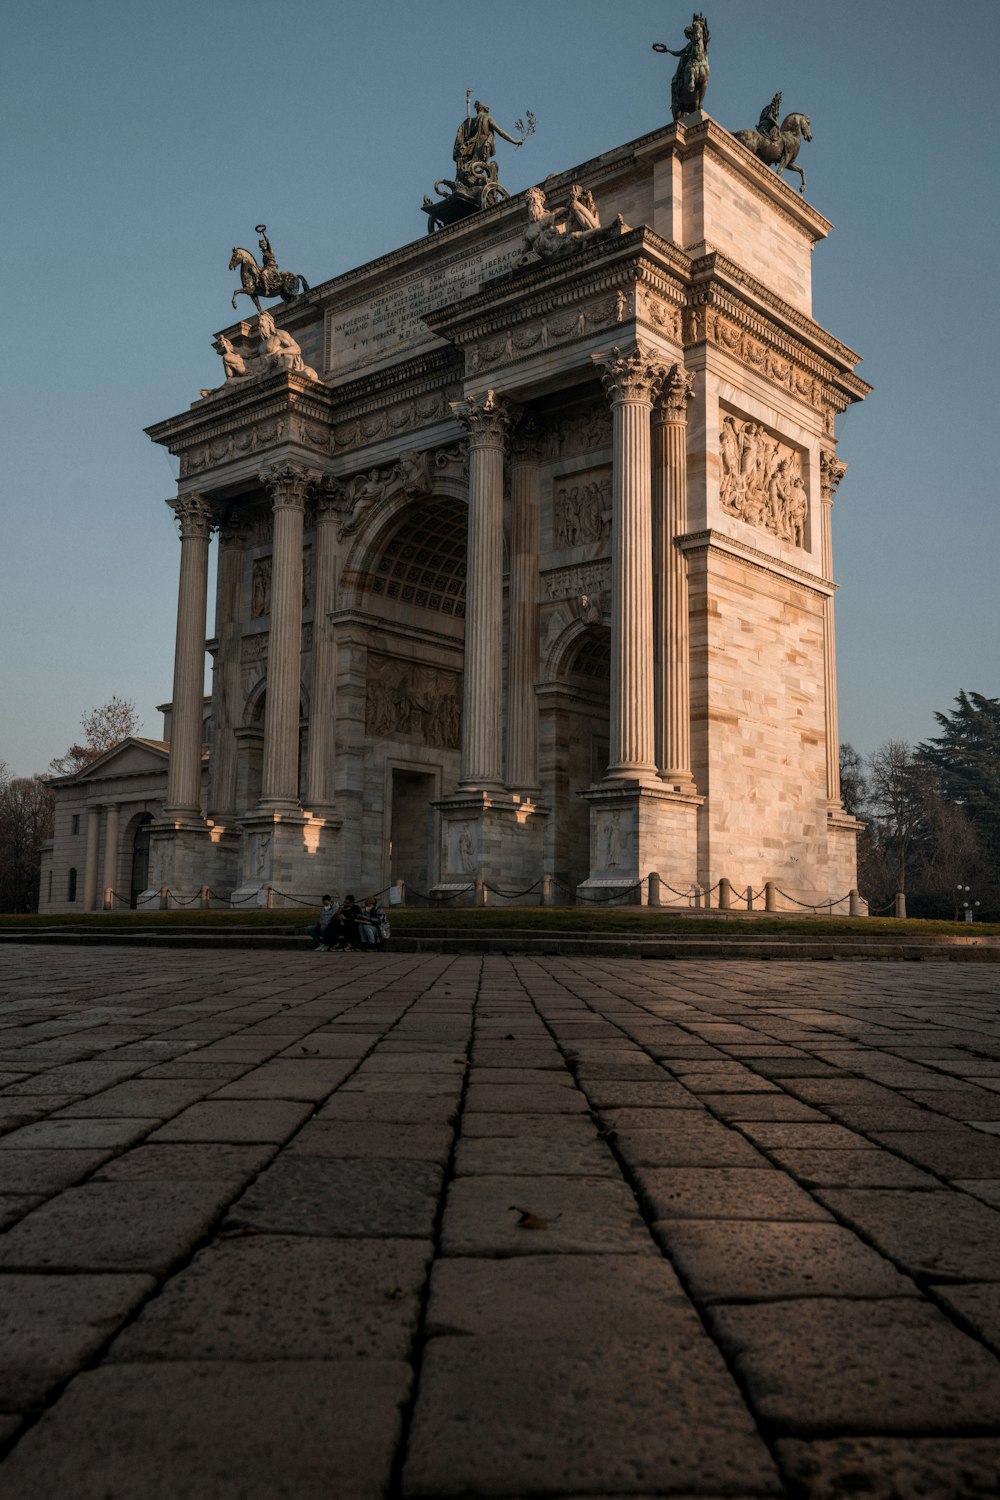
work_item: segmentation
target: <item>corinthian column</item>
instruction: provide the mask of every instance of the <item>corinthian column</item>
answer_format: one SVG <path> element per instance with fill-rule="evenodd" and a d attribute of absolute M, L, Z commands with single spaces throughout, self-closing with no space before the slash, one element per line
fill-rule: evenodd
<path fill-rule="evenodd" d="M 258 476 L 270 492 L 274 511 L 271 598 L 271 625 L 269 638 L 260 811 L 298 812 L 298 757 L 300 705 L 304 506 L 310 485 L 319 477 L 299 465 L 289 463 L 270 466 Z"/>
<path fill-rule="evenodd" d="M 607 357 L 596 357 L 613 414 L 611 694 L 609 778 L 649 779 L 655 774 L 653 656 L 650 417 L 652 404 L 666 373 L 664 365 L 639 344 L 625 355 L 615 347 Z"/>
<path fill-rule="evenodd" d="M 203 726 L 204 670 L 209 543 L 213 520 L 212 510 L 203 495 L 188 494 L 167 502 L 176 514 L 180 527 L 181 553 L 173 684 L 170 751 L 165 815 L 176 822 L 200 820 L 201 762 Z"/>
<path fill-rule="evenodd" d="M 692 785 L 690 734 L 690 662 L 687 561 L 674 542 L 687 531 L 686 423 L 688 403 L 692 397 L 693 377 L 676 363 L 667 375 L 653 417 L 654 456 L 653 471 L 654 556 L 655 693 L 657 712 L 656 757 L 659 776 L 673 785 L 689 789 Z"/>
<path fill-rule="evenodd" d="M 503 526 L 503 471 L 505 435 L 511 418 L 507 404 L 490 390 L 484 398 L 468 398 L 462 403 L 452 403 L 452 411 L 468 431 L 470 460 L 463 707 L 460 788 L 467 790 L 501 790 Z"/>
<path fill-rule="evenodd" d="M 839 735 L 835 649 L 834 600 L 832 595 L 824 599 L 823 614 L 827 800 L 834 808 L 841 805 L 839 767 Z M 823 578 L 829 582 L 833 582 L 832 537 L 832 510 L 834 494 L 849 466 L 832 452 L 824 450 L 820 455 L 821 522 L 821 561 Z"/>
<path fill-rule="evenodd" d="M 528 416 L 512 437 L 509 614 L 508 694 L 506 785 L 515 790 L 536 791 L 538 787 L 538 734 L 535 690 L 538 644 L 537 604 L 540 494 L 539 481 L 540 455 L 534 421 Z"/>
<path fill-rule="evenodd" d="M 330 496 L 324 495 L 316 502 L 315 589 L 313 617 L 312 674 L 310 689 L 310 709 L 307 796 L 308 810 L 317 816 L 330 811 L 332 805 L 331 766 L 335 729 L 335 648 L 329 617 L 335 599 L 337 526 L 341 518 Z"/>

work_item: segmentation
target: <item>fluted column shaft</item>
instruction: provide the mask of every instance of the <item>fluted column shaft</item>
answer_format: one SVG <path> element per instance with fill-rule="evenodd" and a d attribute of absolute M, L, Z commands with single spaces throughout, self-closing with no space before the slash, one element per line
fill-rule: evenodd
<path fill-rule="evenodd" d="M 490 390 L 485 398 L 452 404 L 452 409 L 469 432 L 469 500 L 466 591 L 466 615 L 460 788 L 471 790 L 501 789 L 502 731 L 503 537 L 503 482 L 504 442 L 510 415 L 505 403 Z"/>
<path fill-rule="evenodd" d="M 101 810 L 99 805 L 90 805 L 87 809 L 86 841 L 83 886 L 83 908 L 87 911 L 94 910 L 97 906 L 98 856 L 98 846 L 100 815 Z"/>
<path fill-rule="evenodd" d="M 687 561 L 675 541 L 687 531 L 686 425 L 693 380 L 678 364 L 668 374 L 653 419 L 654 446 L 653 495 L 655 551 L 654 561 L 655 689 L 657 712 L 656 761 L 660 778 L 677 786 L 692 785 L 690 719 L 690 648 Z"/>
<path fill-rule="evenodd" d="M 839 732 L 835 648 L 834 598 L 830 596 L 824 599 L 823 613 L 827 799 L 831 804 L 839 805 L 841 801 L 839 766 Z M 832 512 L 834 493 L 849 466 L 831 452 L 823 451 L 820 458 L 821 520 L 821 556 L 823 577 L 829 582 L 833 581 L 832 531 Z"/>
<path fill-rule="evenodd" d="M 119 819 L 119 808 L 117 804 L 108 804 L 106 811 L 103 886 L 105 890 L 117 887 Z"/>
<path fill-rule="evenodd" d="M 213 669 L 213 733 L 209 788 L 208 815 L 227 824 L 234 818 L 236 805 L 236 753 L 235 730 L 239 704 L 239 652 L 242 624 L 242 596 L 244 560 L 239 519 L 234 519 L 220 527 L 220 546 L 217 583 L 216 624 L 217 649 Z"/>
<path fill-rule="evenodd" d="M 301 626 L 302 608 L 304 505 L 313 476 L 296 464 L 269 467 L 260 477 L 270 490 L 273 506 L 273 529 L 270 622 L 260 810 L 299 812 L 298 761 L 301 679 Z"/>
<path fill-rule="evenodd" d="M 205 647 L 209 545 L 213 519 L 209 503 L 200 495 L 190 494 L 169 502 L 180 525 L 181 553 L 174 666 L 169 766 L 165 814 L 176 821 L 200 819 Z"/>
<path fill-rule="evenodd" d="M 318 503 L 316 515 L 315 591 L 313 619 L 312 672 L 311 676 L 307 795 L 308 810 L 317 815 L 330 810 L 333 800 L 331 772 L 334 746 L 336 702 L 336 652 L 329 615 L 335 601 L 337 561 L 336 552 L 337 528 L 340 517 L 327 497 Z"/>
<path fill-rule="evenodd" d="M 652 402 L 667 371 L 646 351 L 639 347 L 623 355 L 616 347 L 608 357 L 600 360 L 602 376 L 613 412 L 611 684 L 609 778 L 644 779 L 655 775 L 653 647 L 651 456 L 650 422 Z"/>
<path fill-rule="evenodd" d="M 533 430 L 524 425 L 514 437 L 511 470 L 511 506 L 508 677 L 508 697 L 506 783 L 512 790 L 538 790 L 538 717 L 535 690 L 538 644 L 538 609 L 537 605 L 540 497 L 538 448 Z"/>

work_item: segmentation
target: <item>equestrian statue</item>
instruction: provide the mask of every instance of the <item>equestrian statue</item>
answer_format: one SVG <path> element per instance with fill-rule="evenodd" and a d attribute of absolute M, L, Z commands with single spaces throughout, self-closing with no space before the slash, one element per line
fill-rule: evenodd
<path fill-rule="evenodd" d="M 800 193 L 805 193 L 806 177 L 803 169 L 795 164 L 802 141 L 812 141 L 810 119 L 802 113 L 789 113 L 778 126 L 782 95 L 778 91 L 761 113 L 757 128 L 732 132 L 735 138 L 765 164 L 773 166 L 776 172 L 787 170 L 797 172 L 801 179 Z"/>
<path fill-rule="evenodd" d="M 262 310 L 259 297 L 280 297 L 284 303 L 290 302 L 303 291 L 309 291 L 309 284 L 302 275 L 280 271 L 263 223 L 254 228 L 261 237 L 259 241 L 263 264 L 259 264 L 251 252 L 242 247 L 233 247 L 229 270 L 240 270 L 242 287 L 233 292 L 232 305 L 235 311 L 237 297 L 243 295 L 250 297 L 259 314 Z"/>
<path fill-rule="evenodd" d="M 671 85 L 671 112 L 675 123 L 683 116 L 701 110 L 709 79 L 708 50 L 710 35 L 705 15 L 695 12 L 691 24 L 683 29 L 687 42 L 683 49 L 676 51 L 661 43 L 652 43 L 654 51 L 671 55 L 679 59 Z"/>

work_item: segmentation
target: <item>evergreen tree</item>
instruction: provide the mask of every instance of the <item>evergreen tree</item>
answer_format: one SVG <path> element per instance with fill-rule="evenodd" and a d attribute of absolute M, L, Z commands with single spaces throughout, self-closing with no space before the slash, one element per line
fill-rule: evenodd
<path fill-rule="evenodd" d="M 942 794 L 964 810 L 993 869 L 994 879 L 1000 866 L 1000 699 L 962 690 L 956 700 L 957 707 L 950 713 L 934 715 L 943 733 L 918 747 L 918 756 L 926 764 L 934 768 Z"/>

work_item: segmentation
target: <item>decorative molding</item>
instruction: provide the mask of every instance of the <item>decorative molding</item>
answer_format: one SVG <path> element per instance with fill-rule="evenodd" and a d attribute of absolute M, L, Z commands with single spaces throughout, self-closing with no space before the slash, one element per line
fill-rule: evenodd
<path fill-rule="evenodd" d="M 825 598 L 830 597 L 836 592 L 836 585 L 783 560 L 712 529 L 675 538 L 675 543 L 685 554 L 692 556 L 700 552 L 720 554 L 736 559 L 743 565 L 761 573 L 780 577 Z"/>
<path fill-rule="evenodd" d="M 594 599 L 611 593 L 611 568 L 609 560 L 590 564 L 575 565 L 548 571 L 541 577 L 542 588 L 541 603 L 551 603 L 569 599 L 579 600 L 585 596 Z"/>

